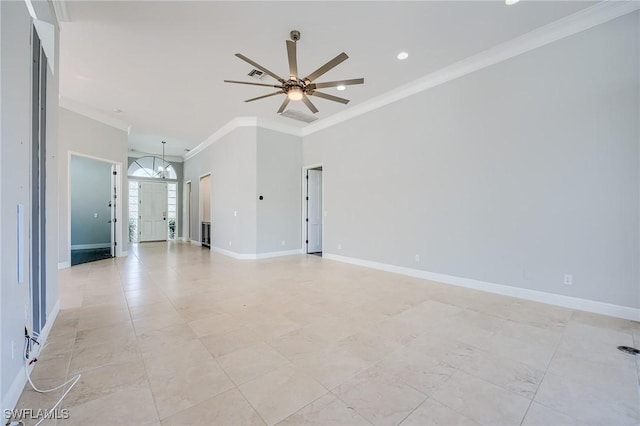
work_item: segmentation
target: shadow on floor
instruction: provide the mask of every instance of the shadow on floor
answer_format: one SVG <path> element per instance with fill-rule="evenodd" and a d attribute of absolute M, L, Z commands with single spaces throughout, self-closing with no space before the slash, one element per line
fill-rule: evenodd
<path fill-rule="evenodd" d="M 75 265 L 94 261 L 107 259 L 112 257 L 110 248 L 100 248 L 96 249 L 71 250 L 71 266 Z"/>

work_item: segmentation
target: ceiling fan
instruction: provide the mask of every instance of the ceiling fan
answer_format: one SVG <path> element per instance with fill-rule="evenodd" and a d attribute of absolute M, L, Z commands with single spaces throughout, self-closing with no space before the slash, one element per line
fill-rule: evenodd
<path fill-rule="evenodd" d="M 246 100 L 245 103 L 281 94 L 287 95 L 277 112 L 282 113 L 291 101 L 302 101 L 314 114 L 319 111 L 310 100 L 308 96 L 314 96 L 340 103 L 347 104 L 350 100 L 317 91 L 316 89 L 360 84 L 364 84 L 364 78 L 352 79 L 319 83 L 313 83 L 316 79 L 344 61 L 349 57 L 343 52 L 304 78 L 299 78 L 297 64 L 296 43 L 300 38 L 300 31 L 294 30 L 290 32 L 291 40 L 286 40 L 289 69 L 289 79 L 284 79 L 271 71 L 239 53 L 234 54 L 239 58 L 279 81 L 279 85 L 229 80 L 223 82 L 270 87 L 281 89 L 276 92 Z"/>

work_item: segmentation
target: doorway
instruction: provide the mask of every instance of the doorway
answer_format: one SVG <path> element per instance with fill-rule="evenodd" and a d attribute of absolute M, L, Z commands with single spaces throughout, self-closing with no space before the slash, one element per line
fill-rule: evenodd
<path fill-rule="evenodd" d="M 200 175 L 199 188 L 199 210 L 200 224 L 200 242 L 202 246 L 210 248 L 211 244 L 211 173 L 201 176 Z"/>
<path fill-rule="evenodd" d="M 71 266 L 110 258 L 115 256 L 116 233 L 115 228 L 115 191 L 116 187 L 115 164 L 83 156 L 71 155 L 70 162 L 70 218 Z"/>
<path fill-rule="evenodd" d="M 192 187 L 192 182 L 187 180 L 185 189 L 186 197 L 185 215 L 186 223 L 186 230 L 185 237 L 189 242 L 191 239 L 191 219 Z"/>
<path fill-rule="evenodd" d="M 306 191 L 304 210 L 305 216 L 302 221 L 306 225 L 303 235 L 305 235 L 306 253 L 322 256 L 323 246 L 323 173 L 322 166 L 309 167 L 305 169 L 305 193 Z"/>

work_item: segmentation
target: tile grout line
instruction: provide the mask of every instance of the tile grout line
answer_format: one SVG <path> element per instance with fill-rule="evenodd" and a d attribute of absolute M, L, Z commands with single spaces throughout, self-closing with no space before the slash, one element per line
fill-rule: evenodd
<path fill-rule="evenodd" d="M 572 310 L 570 315 L 566 323 L 562 329 L 562 335 L 558 342 L 554 351 L 544 371 L 544 373 L 539 383 L 536 387 L 536 389 L 526 410 L 520 422 L 520 426 L 522 425 L 526 418 L 534 402 L 541 385 L 542 385 L 552 363 L 557 354 L 558 350 L 562 344 L 565 338 L 566 332 L 567 327 L 575 311 Z M 573 418 L 572 416 L 566 416 Z M 565 413 L 561 413 L 565 415 Z"/>

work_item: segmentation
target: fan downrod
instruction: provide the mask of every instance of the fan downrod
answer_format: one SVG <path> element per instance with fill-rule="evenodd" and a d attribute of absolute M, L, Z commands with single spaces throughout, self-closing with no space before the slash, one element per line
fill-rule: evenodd
<path fill-rule="evenodd" d="M 299 40 L 300 40 L 301 35 L 300 31 L 296 30 L 292 30 L 290 33 L 290 39 L 296 42 Z"/>

